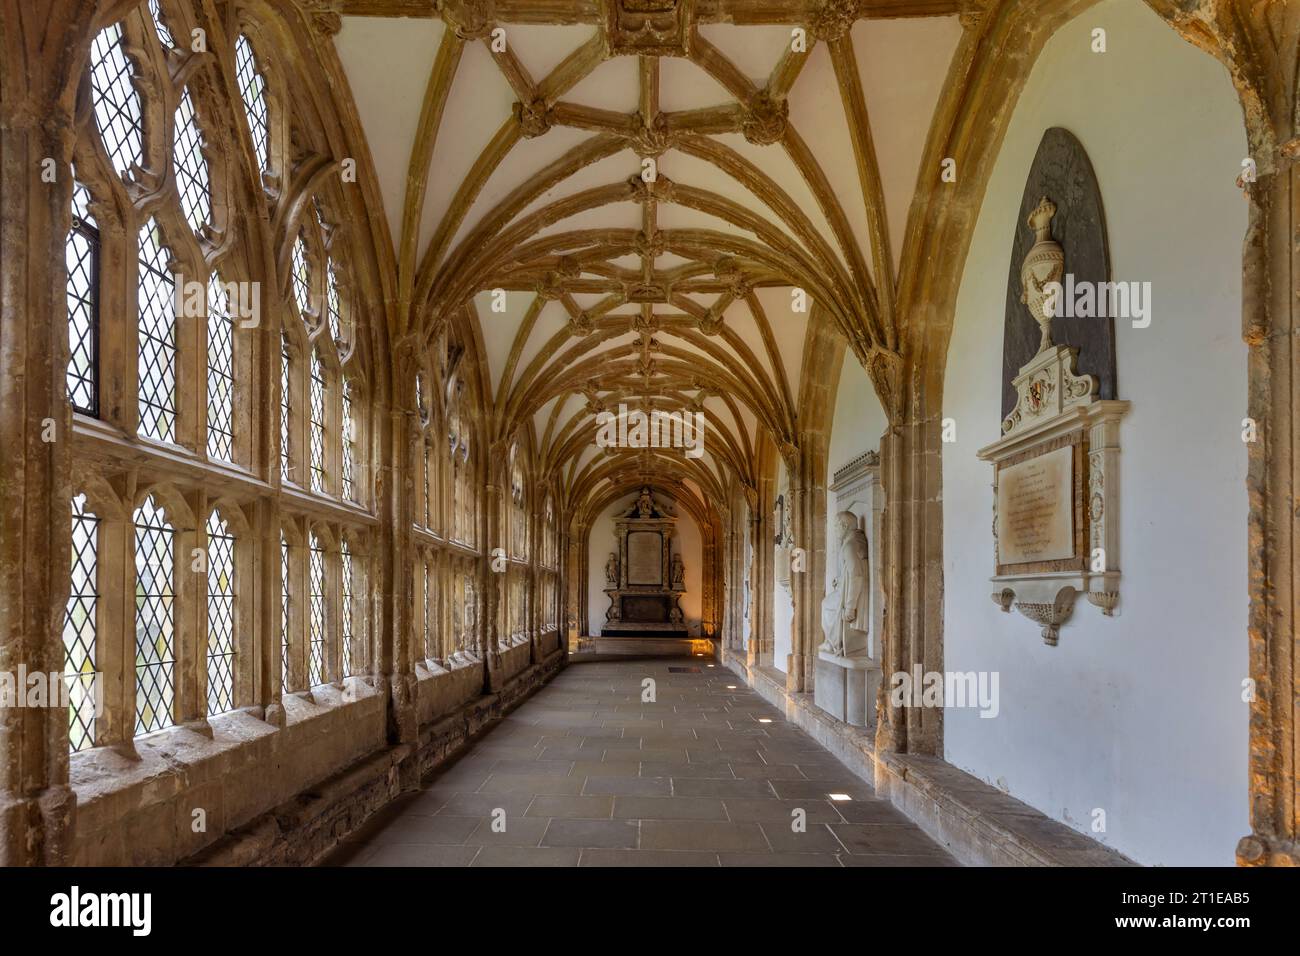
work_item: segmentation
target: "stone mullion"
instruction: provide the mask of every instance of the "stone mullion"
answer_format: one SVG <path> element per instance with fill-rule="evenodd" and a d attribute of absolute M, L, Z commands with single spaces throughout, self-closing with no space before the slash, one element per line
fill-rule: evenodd
<path fill-rule="evenodd" d="M 255 610 L 256 633 L 262 635 L 262 640 L 250 642 L 255 647 L 253 674 L 253 706 L 264 708 L 265 721 L 283 728 L 285 717 L 282 700 L 285 689 L 282 684 L 281 651 L 281 603 L 282 597 L 280 535 L 282 521 L 277 498 L 262 498 L 253 507 L 254 527 L 264 529 L 256 537 L 255 546 L 259 556 L 255 572 L 261 598 Z M 278 434 L 278 414 L 276 420 Z"/>
<path fill-rule="evenodd" d="M 237 709 L 251 707 L 264 703 L 257 695 L 258 651 L 256 635 L 268 633 L 260 624 L 267 589 L 256 582 L 261 564 L 256 558 L 264 537 L 243 529 L 235 535 L 235 608 L 234 661 L 232 706 Z M 265 527 L 259 523 L 253 527 Z"/>
<path fill-rule="evenodd" d="M 117 744 L 131 739 L 133 728 L 133 700 L 128 696 L 134 683 L 129 678 L 134 672 L 133 638 L 134 632 L 132 585 L 134 580 L 133 569 L 128 583 L 125 570 L 133 567 L 133 528 L 128 518 L 120 512 L 102 516 L 98 529 L 97 587 L 98 595 L 96 642 L 96 668 L 99 674 L 103 711 L 97 719 L 95 745 L 100 746 Z"/>
<path fill-rule="evenodd" d="M 182 725 L 205 721 L 206 670 L 205 665 L 207 572 L 207 533 L 198 528 L 175 528 L 175 559 L 173 578 L 175 631 L 174 636 L 174 707 L 176 724 Z M 201 491 L 186 499 L 197 523 L 207 503 L 207 495 Z"/>
<path fill-rule="evenodd" d="M 199 315 L 186 315 L 184 308 L 174 315 L 174 331 L 176 348 L 174 385 L 176 417 L 174 443 L 206 457 L 206 350 L 207 295 L 204 285 L 203 308 Z M 201 282 L 197 276 L 192 277 L 183 266 L 173 276 L 179 293 L 186 302 L 184 283 L 190 281 Z"/>

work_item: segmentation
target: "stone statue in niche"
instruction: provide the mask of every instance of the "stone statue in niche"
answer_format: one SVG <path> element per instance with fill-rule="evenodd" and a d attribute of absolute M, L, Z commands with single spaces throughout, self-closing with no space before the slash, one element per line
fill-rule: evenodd
<path fill-rule="evenodd" d="M 636 505 L 638 517 L 645 518 L 652 517 L 654 509 L 652 497 L 648 488 L 643 488 L 637 500 Z"/>
<path fill-rule="evenodd" d="M 605 572 L 607 580 L 607 584 L 610 588 L 614 588 L 618 587 L 619 579 L 619 563 L 617 555 L 611 551 L 605 567 Z"/>
<path fill-rule="evenodd" d="M 671 586 L 673 590 L 683 590 L 685 586 L 684 579 L 685 569 L 680 553 L 675 553 L 672 558 L 671 567 Z"/>
<path fill-rule="evenodd" d="M 819 649 L 841 657 L 861 656 L 867 653 L 870 624 L 870 569 L 868 540 L 864 531 L 857 526 L 856 516 L 850 511 L 840 511 L 837 516 L 839 530 L 838 567 L 831 591 L 822 603 L 822 624 L 825 640 Z"/>

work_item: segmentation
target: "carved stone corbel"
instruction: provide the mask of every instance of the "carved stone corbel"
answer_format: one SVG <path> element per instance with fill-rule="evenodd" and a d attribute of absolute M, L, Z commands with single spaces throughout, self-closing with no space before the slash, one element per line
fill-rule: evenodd
<path fill-rule="evenodd" d="M 1014 605 L 1019 612 L 1041 627 L 1041 635 L 1045 644 L 1055 647 L 1058 643 L 1060 626 L 1068 620 L 1072 613 L 1077 592 L 1072 588 L 1063 588 L 1052 602 L 1036 602 L 1016 601 Z"/>
<path fill-rule="evenodd" d="M 1115 591 L 1089 591 L 1086 596 L 1089 602 L 1095 606 L 1101 609 L 1104 616 L 1113 616 L 1113 612 L 1118 602 L 1119 594 Z"/>

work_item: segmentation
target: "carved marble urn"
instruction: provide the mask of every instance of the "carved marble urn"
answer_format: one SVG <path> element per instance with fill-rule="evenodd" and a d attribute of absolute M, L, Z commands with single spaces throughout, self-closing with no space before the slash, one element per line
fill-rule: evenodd
<path fill-rule="evenodd" d="M 1045 195 L 1027 218 L 1027 223 L 1035 234 L 1035 242 L 1027 254 L 1022 264 L 1020 276 L 1022 291 L 1021 302 L 1025 303 L 1041 331 L 1039 354 L 1051 347 L 1051 324 L 1053 315 L 1061 311 L 1059 284 L 1064 276 L 1064 250 L 1051 236 L 1051 222 L 1058 208 Z M 1055 296 L 1047 288 L 1050 283 L 1058 283 Z"/>

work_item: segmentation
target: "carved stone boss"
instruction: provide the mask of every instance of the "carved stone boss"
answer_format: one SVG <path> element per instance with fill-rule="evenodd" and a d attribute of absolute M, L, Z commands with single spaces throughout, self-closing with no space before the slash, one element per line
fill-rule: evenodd
<path fill-rule="evenodd" d="M 1013 380 L 1018 400 L 1002 424 L 1002 439 L 979 451 L 979 457 L 994 464 L 994 528 L 996 559 L 993 599 L 1005 613 L 1013 607 L 1040 627 L 1044 643 L 1056 645 L 1060 626 L 1068 620 L 1080 593 L 1109 617 L 1118 601 L 1120 570 L 1118 511 L 1119 424 L 1129 407 L 1127 401 L 1099 399 L 1097 378 L 1075 373 L 1079 349 L 1052 344 L 1051 327 L 1055 301 L 1052 284 L 1061 282 L 1065 272 L 1065 251 L 1051 237 L 1051 224 L 1057 206 L 1045 196 L 1027 218 L 1036 240 L 1023 262 L 1021 272 L 1022 300 L 1041 331 L 1040 349 Z"/>

